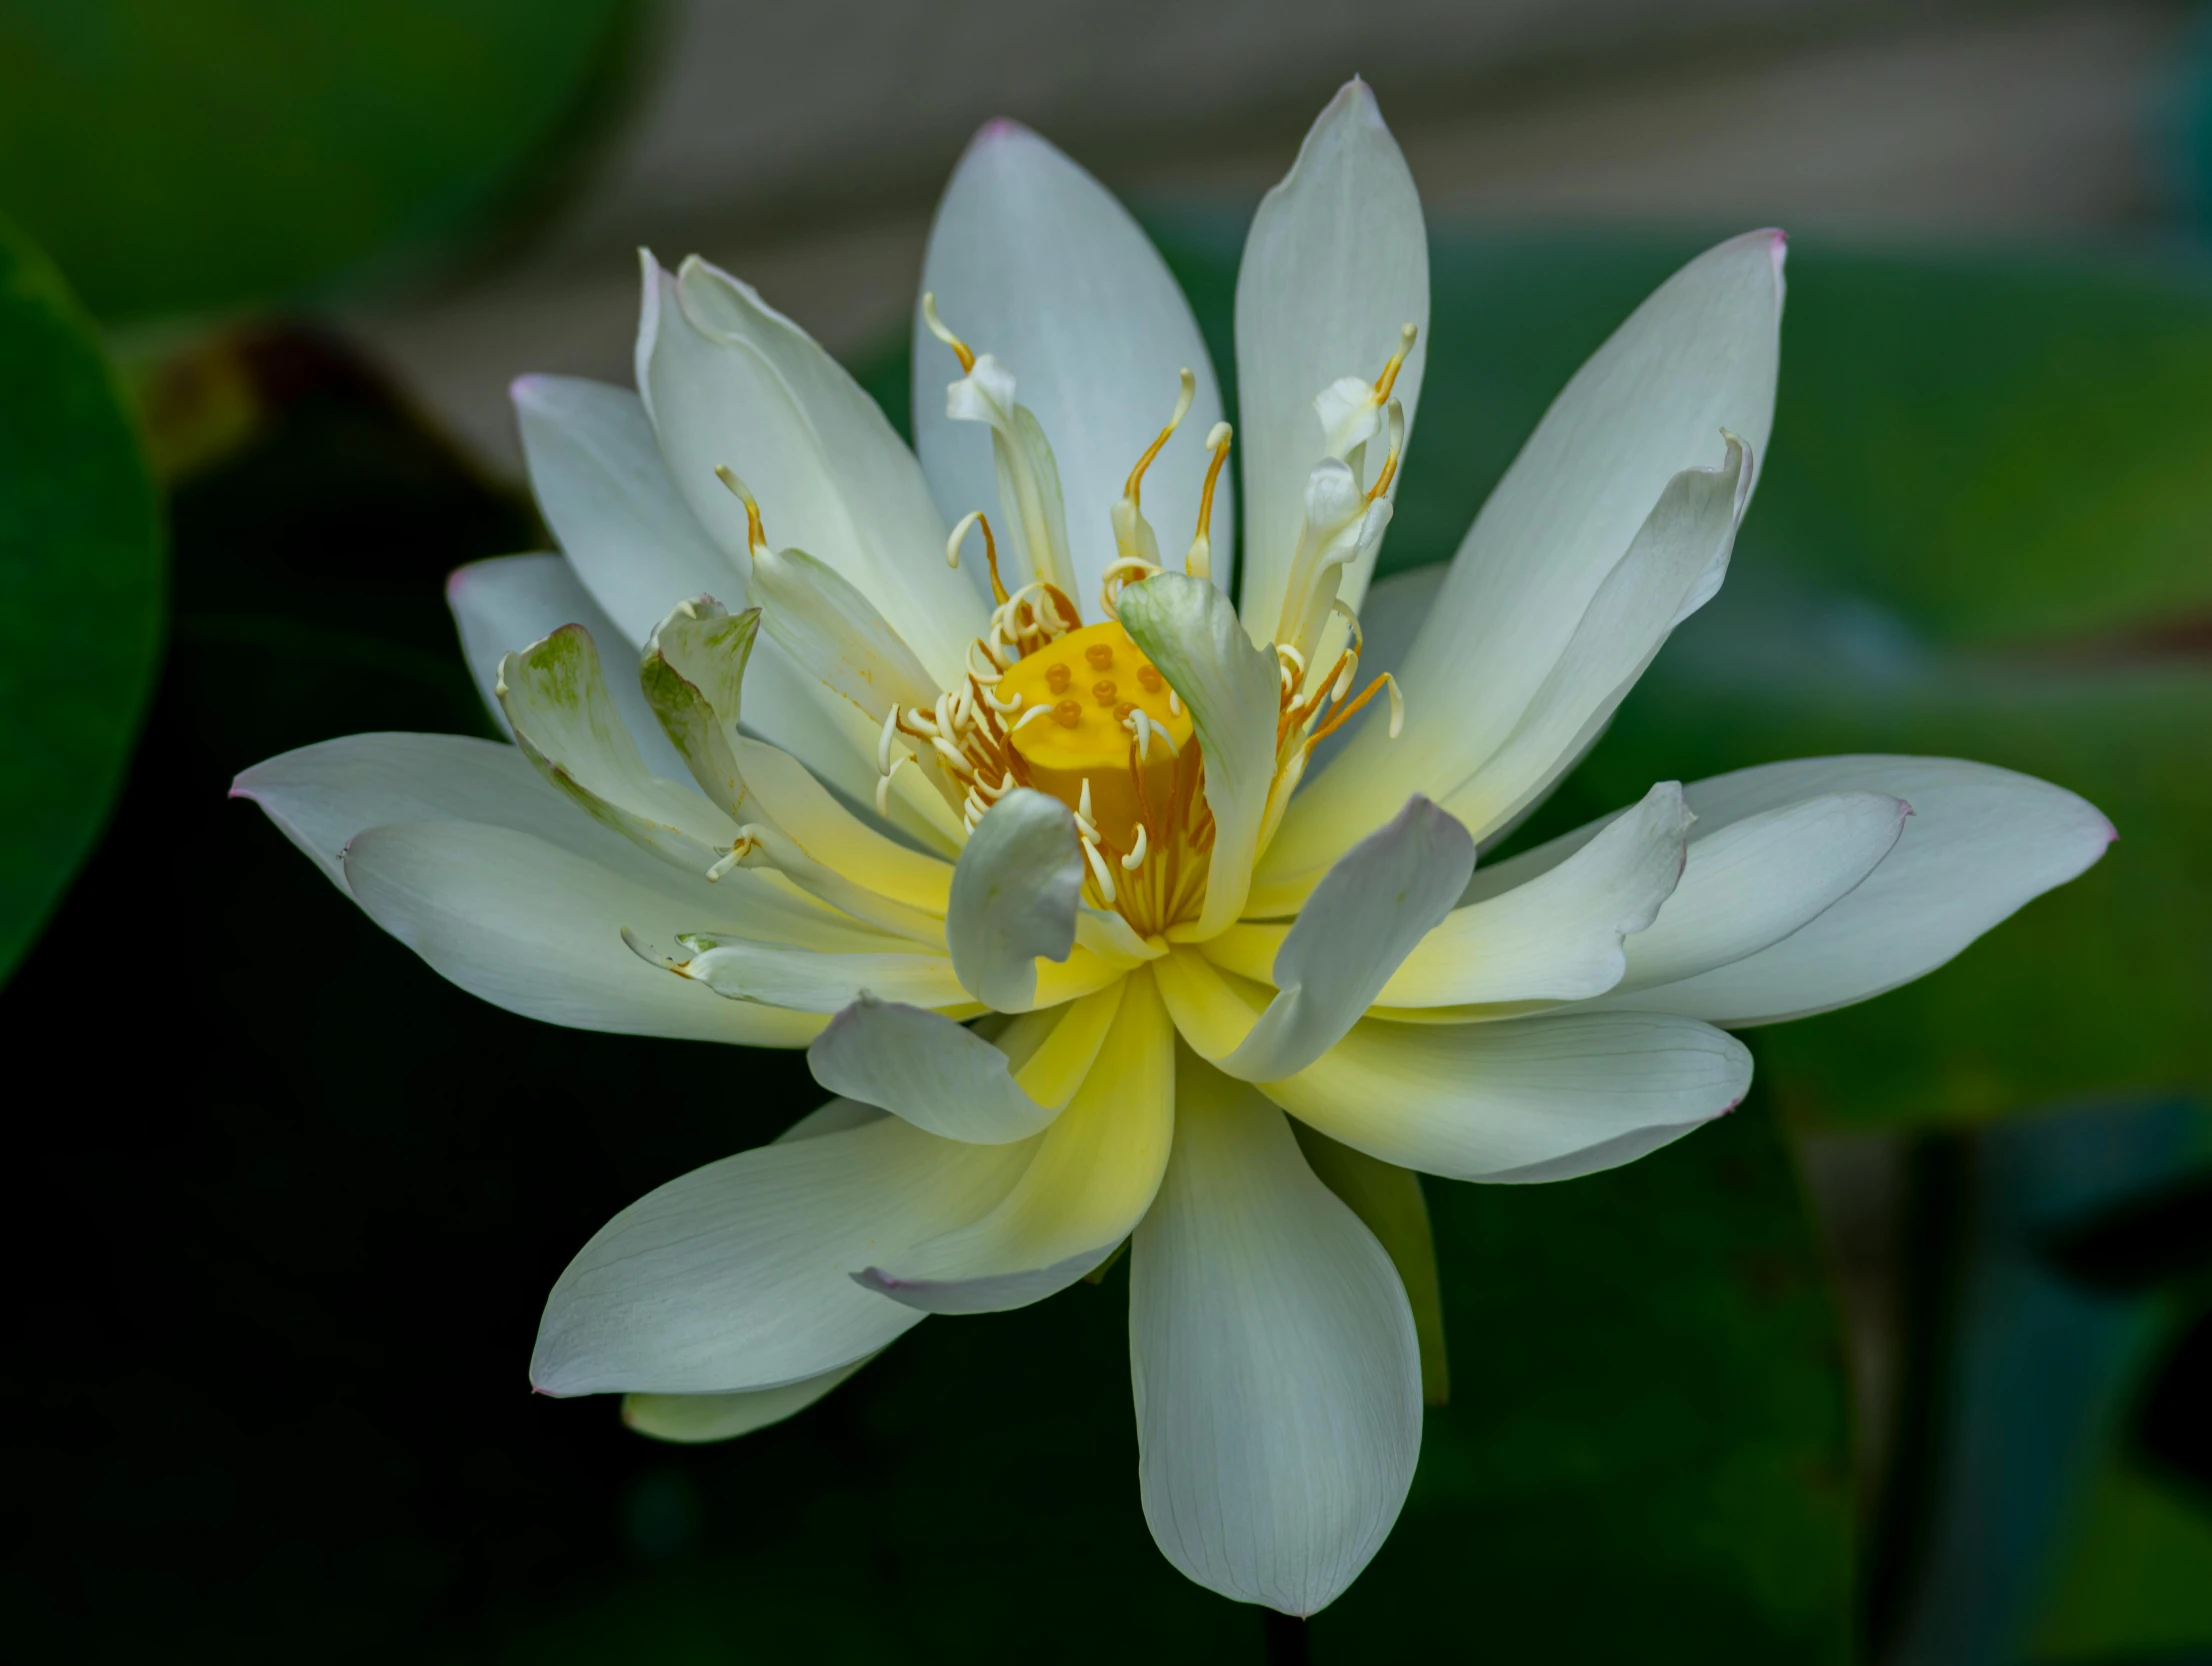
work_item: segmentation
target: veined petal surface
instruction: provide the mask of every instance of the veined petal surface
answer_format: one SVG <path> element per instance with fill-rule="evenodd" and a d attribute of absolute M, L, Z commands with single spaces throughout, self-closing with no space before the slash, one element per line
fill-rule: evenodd
<path fill-rule="evenodd" d="M 671 939 L 681 932 L 715 924 L 796 935 L 804 910 L 766 888 L 745 888 L 695 907 L 534 837 L 504 828 L 448 821 L 377 826 L 353 838 L 346 851 L 346 882 L 371 917 L 453 982 L 496 1005 L 529 1017 L 582 1029 L 772 1046 L 803 1046 L 827 1021 L 822 1017 L 728 1000 L 643 962 L 624 943 L 625 927 Z"/>
<path fill-rule="evenodd" d="M 1306 1616 L 1327 1605 L 1358 1576 L 1393 1526 L 1413 1477 L 1421 1435 L 1421 1365 L 1411 1309 L 1390 1257 L 1354 1213 L 1311 1173 L 1282 1115 L 1251 1090 L 1186 1057 L 1178 1076 L 1176 1145 L 1160 1195 L 1135 1232 L 1131 1267 L 1130 1340 L 1144 1511 L 1159 1548 L 1184 1575 L 1224 1596 Z"/>

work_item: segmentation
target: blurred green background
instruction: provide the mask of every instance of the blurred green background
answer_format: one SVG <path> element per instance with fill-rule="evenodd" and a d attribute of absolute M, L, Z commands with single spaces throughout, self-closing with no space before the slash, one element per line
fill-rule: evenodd
<path fill-rule="evenodd" d="M 1328 8 L 961 4 L 778 12 L 733 1 L 0 1 L 0 679 L 12 739 L 0 791 L 0 1009 L 21 1144 L 8 1457 L 33 1547 L 0 1572 L 29 1659 L 683 1661 L 1062 1659 L 2180 1663 L 2212 1648 L 2212 258 L 2212 35 L 2181 5 L 1706 3 L 1417 8 L 1352 40 Z M 528 369 L 625 375 L 633 241 L 720 258 L 821 332 L 905 424 L 904 318 L 932 190 L 972 126 L 1003 108 L 1052 134 L 1143 206 L 1227 371 L 1235 258 L 1250 203 L 1348 69 L 1376 82 L 1430 204 L 1435 298 L 1429 378 L 1386 565 L 1441 560 L 1560 382 L 1654 283 L 1715 235 L 1778 219 L 1795 231 L 1777 439 L 1726 590 L 1673 641 L 1605 739 L 1524 835 L 1539 839 L 1673 779 L 1819 751 L 1952 752 L 2049 776 L 2097 801 L 2123 833 L 2103 863 L 1928 980 L 1854 1011 L 1752 1034 L 1760 1084 L 1742 1113 L 1629 1169 L 1554 1188 L 1430 1186 L 1454 1376 L 1397 1533 L 1349 1596 L 1303 1628 L 1187 1586 L 1154 1553 L 1137 1508 L 1121 1272 L 1023 1313 L 933 1324 L 798 1420 L 728 1447 L 662 1447 L 623 1432 L 608 1405 L 532 1398 L 521 1375 L 544 1290 L 607 1214 L 676 1172 L 771 1136 L 819 1097 L 795 1056 L 730 1051 L 696 1060 L 726 1092 L 664 1091 L 679 1045 L 548 1030 L 462 996 L 372 927 L 225 787 L 242 766 L 360 729 L 490 730 L 457 656 L 440 582 L 460 562 L 543 546 L 502 407 L 505 380 Z"/>

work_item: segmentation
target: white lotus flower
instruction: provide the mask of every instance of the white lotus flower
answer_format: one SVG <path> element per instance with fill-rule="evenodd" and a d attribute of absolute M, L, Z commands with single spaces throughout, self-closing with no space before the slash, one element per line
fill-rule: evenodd
<path fill-rule="evenodd" d="M 1568 384 L 1477 518 L 1451 564 L 1368 589 L 1421 392 L 1428 305 L 1425 235 L 1413 183 L 1366 87 L 1354 81 L 1327 107 L 1250 230 L 1236 300 L 1245 568 L 1234 608 L 1223 402 L 1189 308 L 1138 227 L 1099 185 L 1037 136 L 997 123 L 962 158 L 934 226 L 915 342 L 919 461 L 843 369 L 745 285 L 694 259 L 671 275 L 646 257 L 636 391 L 548 377 L 515 388 L 535 491 L 564 551 L 464 568 L 450 589 L 468 658 L 517 742 L 374 734 L 314 746 L 251 769 L 238 784 L 376 920 L 455 982 L 510 1010 L 582 1028 L 804 1048 L 833 1101 L 777 1141 L 676 1179 L 618 1215 L 572 1262 L 547 1303 L 531 1377 L 557 1396 L 622 1391 L 635 1426 L 674 1439 L 717 1439 L 776 1421 L 825 1393 L 928 1314 L 1004 1309 L 1047 1297 L 1132 1245 L 1130 1334 L 1144 1509 L 1160 1548 L 1187 1576 L 1228 1596 L 1310 1614 L 1358 1575 L 1400 1511 L 1420 1445 L 1423 1360 L 1402 1276 L 1361 1215 L 1425 1235 L 1414 1171 L 1477 1182 L 1559 1180 L 1631 1161 L 1736 1105 L 1752 1070 L 1733 1028 L 1844 1006 L 1919 976 L 2103 852 L 2110 825 L 2079 797 L 1996 768 L 1933 758 L 1829 757 L 1662 785 L 1615 816 L 1479 872 L 1475 854 L 1525 815 L 1590 743 L 1673 628 L 1718 589 L 1771 425 L 1784 240 L 1762 231 L 1714 247 L 1656 290 Z M 1307 776 L 1314 744 L 1380 691 L 1332 762 Z M 1362 607 L 1411 642 L 1399 666 L 1362 640 Z M 643 677 L 603 679 L 600 654 L 638 651 Z"/>

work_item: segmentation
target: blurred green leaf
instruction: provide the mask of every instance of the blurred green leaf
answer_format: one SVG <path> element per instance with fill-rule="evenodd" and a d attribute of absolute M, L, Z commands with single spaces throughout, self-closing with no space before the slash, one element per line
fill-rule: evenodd
<path fill-rule="evenodd" d="M 1400 1526 L 1357 1585 L 1313 1624 L 1318 1662 L 1456 1657 L 1456 1651 L 1502 1661 L 1844 1662 L 1850 1655 L 1852 1501 L 1840 1332 L 1823 1285 L 1801 1193 L 1769 1112 L 1759 1101 L 1640 1163 L 1569 1184 L 1522 1187 L 1429 1183 L 1448 1334 L 1454 1345 L 1453 1404 L 1427 1414 L 1420 1471 Z"/>
<path fill-rule="evenodd" d="M 99 833 L 128 761 L 158 655 L 163 605 L 162 534 L 156 494 L 120 386 L 90 326 L 50 264 L 32 247 L 0 225 L 0 553 L 0 711 L 6 714 L 9 759 L 0 774 L 0 977 L 15 965 Z"/>
<path fill-rule="evenodd" d="M 1737 554 L 1741 565 L 1777 564 L 1802 581 L 1869 596 L 1933 639 L 1975 644 L 2069 640 L 2212 609 L 2212 570 L 2203 541 L 2212 501 L 2212 283 L 2198 267 L 2020 257 L 1874 255 L 1807 244 L 1792 247 L 1776 432 Z M 1425 397 L 1383 565 L 1393 570 L 1447 558 L 1489 489 L 1566 379 L 1643 297 L 1702 244 L 1615 239 L 1478 240 L 1440 237 L 1433 250 L 1434 309 Z"/>
<path fill-rule="evenodd" d="M 93 311 L 107 320 L 234 309 L 282 297 L 379 256 L 388 267 L 445 240 L 479 240 L 527 196 L 613 97 L 633 54 L 642 7 L 633 0 L 383 0 L 368 6 L 303 0 L 18 0 L 0 12 L 0 203 L 42 241 Z"/>

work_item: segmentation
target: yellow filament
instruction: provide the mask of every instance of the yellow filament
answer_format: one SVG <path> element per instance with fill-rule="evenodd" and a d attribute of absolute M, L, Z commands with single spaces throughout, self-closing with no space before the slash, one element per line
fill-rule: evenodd
<path fill-rule="evenodd" d="M 1392 399 L 1388 411 L 1389 447 L 1384 464 L 1374 484 L 1366 494 L 1366 501 L 1373 503 L 1389 489 L 1399 465 L 1403 449 L 1405 434 L 1405 423 L 1402 403 Z"/>
<path fill-rule="evenodd" d="M 957 569 L 959 549 L 971 527 L 980 526 L 986 546 L 987 560 L 994 598 L 997 604 L 1003 607 L 1011 600 L 1001 577 L 995 539 L 985 513 L 979 510 L 970 512 L 956 527 L 948 540 L 946 554 L 948 566 Z"/>
<path fill-rule="evenodd" d="M 1201 503 L 1197 521 L 1197 535 L 1202 538 L 1210 537 L 1210 518 L 1217 483 L 1226 461 L 1232 441 L 1232 428 L 1227 422 L 1218 422 L 1207 436 L 1206 445 L 1212 455 L 1204 480 Z"/>
<path fill-rule="evenodd" d="M 920 303 L 925 324 L 933 336 L 952 350 L 959 361 L 964 374 L 972 373 L 976 360 L 976 355 L 965 342 L 953 334 L 942 322 L 938 314 L 933 293 L 925 292 Z"/>
<path fill-rule="evenodd" d="M 1186 367 L 1179 371 L 1180 387 L 1178 399 L 1168 423 L 1138 460 L 1126 482 L 1124 496 L 1134 506 L 1141 506 L 1141 481 L 1148 468 L 1187 415 L 1195 397 L 1195 375 Z"/>
<path fill-rule="evenodd" d="M 1398 350 L 1390 359 L 1375 384 L 1375 401 L 1378 405 L 1390 397 L 1396 380 L 1417 338 L 1418 327 L 1409 321 L 1401 327 L 1401 342 Z"/>
<path fill-rule="evenodd" d="M 767 552 L 769 548 L 759 507 L 753 495 L 740 478 L 725 465 L 717 465 L 714 472 L 724 485 L 741 500 L 746 510 L 749 552 L 756 556 Z"/>
<path fill-rule="evenodd" d="M 1306 743 L 1309 750 L 1339 728 L 1368 703 L 1379 690 L 1388 685 L 1390 692 L 1392 709 L 1389 732 L 1390 738 L 1396 738 L 1403 726 L 1403 703 L 1394 678 L 1390 673 L 1383 673 L 1348 703 L 1338 706 L 1315 731 Z"/>

